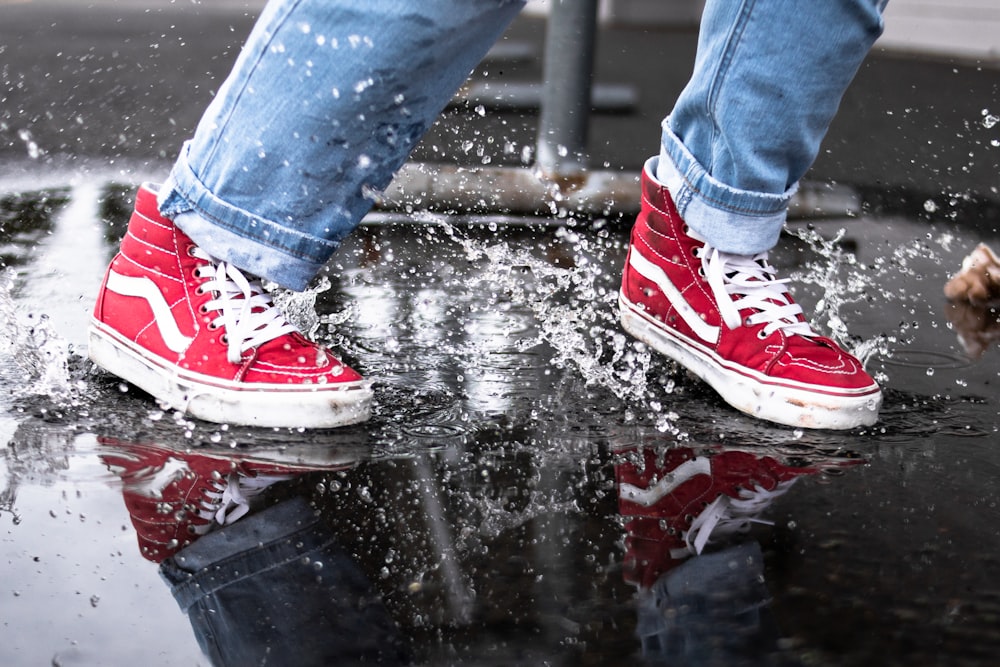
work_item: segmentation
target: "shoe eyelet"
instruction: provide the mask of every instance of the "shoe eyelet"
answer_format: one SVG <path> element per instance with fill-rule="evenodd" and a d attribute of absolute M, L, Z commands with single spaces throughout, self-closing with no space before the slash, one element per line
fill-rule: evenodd
<path fill-rule="evenodd" d="M 205 315 L 209 312 L 206 305 L 202 304 L 203 305 L 199 306 L 198 311 L 200 314 Z"/>
<path fill-rule="evenodd" d="M 704 268 L 705 267 L 699 267 L 698 272 L 697 270 L 698 275 L 702 278 L 706 278 L 706 274 Z"/>
<path fill-rule="evenodd" d="M 195 288 L 194 293 L 197 296 L 201 296 L 205 294 L 205 291 L 202 286 L 199 285 L 199 286 Z"/>
<path fill-rule="evenodd" d="M 765 340 L 768 336 L 765 332 L 765 331 L 766 330 L 762 329 L 757 333 L 757 338 L 760 340 Z"/>
<path fill-rule="evenodd" d="M 213 321 L 208 323 L 206 329 L 215 331 L 214 330 L 218 329 L 220 325 L 217 324 Z"/>
<path fill-rule="evenodd" d="M 220 338 L 220 342 L 225 345 L 228 345 L 229 341 L 228 335 L 227 334 L 223 334 Z"/>
<path fill-rule="evenodd" d="M 190 257 L 196 257 L 195 253 L 196 247 L 194 244 L 189 244 L 186 249 L 186 254 Z"/>

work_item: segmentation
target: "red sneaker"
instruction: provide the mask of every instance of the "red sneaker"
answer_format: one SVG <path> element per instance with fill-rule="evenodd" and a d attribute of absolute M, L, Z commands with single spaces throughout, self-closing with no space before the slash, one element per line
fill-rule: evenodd
<path fill-rule="evenodd" d="M 805 320 L 800 306 L 794 303 L 783 280 L 777 280 L 765 253 L 750 257 L 728 254 L 714 249 L 684 224 L 666 188 L 653 181 L 648 164 L 643 174 L 641 211 L 634 226 L 619 299 L 621 321 L 624 329 L 659 352 L 670 357 L 707 382 L 728 404 L 752 416 L 795 427 L 843 429 L 875 423 L 881 401 L 881 391 L 859 362 L 830 339 L 816 334 Z"/>
<path fill-rule="evenodd" d="M 351 467 L 355 461 L 316 463 L 299 463 L 263 459 L 255 450 L 249 453 L 192 449 L 180 451 L 163 445 L 127 443 L 103 437 L 97 439 L 102 446 L 101 459 L 108 468 L 122 479 L 124 500 L 137 534 L 140 552 L 148 560 L 159 563 L 218 526 L 231 524 L 249 512 L 252 500 L 273 484 L 316 470 L 338 470 Z"/>
<path fill-rule="evenodd" d="M 148 392 L 168 406 L 208 421 L 270 427 L 334 427 L 363 421 L 369 418 L 372 393 L 368 382 L 325 349 L 308 340 L 288 322 L 259 283 L 230 264 L 212 259 L 166 218 L 159 216 L 155 192 L 147 185 L 138 190 L 135 209 L 119 251 L 109 267 L 97 300 L 89 336 L 89 356 L 94 363 Z"/>
<path fill-rule="evenodd" d="M 753 523 L 771 524 L 759 517 L 776 498 L 785 493 L 801 475 L 821 472 L 817 466 L 791 467 L 770 456 L 763 457 L 737 450 L 721 450 L 716 453 L 697 454 L 692 448 L 648 448 L 626 454 L 615 467 L 619 499 L 619 512 L 626 521 L 625 580 L 649 589 L 660 576 L 691 556 L 701 554 L 707 546 L 727 537 L 748 531 Z M 860 460 L 826 461 L 827 466 L 857 464 Z"/>

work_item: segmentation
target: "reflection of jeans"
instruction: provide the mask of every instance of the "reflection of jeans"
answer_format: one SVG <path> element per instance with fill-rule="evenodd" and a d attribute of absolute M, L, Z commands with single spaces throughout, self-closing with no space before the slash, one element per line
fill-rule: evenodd
<path fill-rule="evenodd" d="M 767 250 L 777 242 L 789 199 L 798 180 L 811 165 L 848 84 L 882 28 L 881 11 L 887 0 L 708 0 L 703 18 L 694 74 L 664 124 L 659 174 L 687 223 L 721 251 L 750 254 Z"/>
<path fill-rule="evenodd" d="M 520 9 L 525 0 L 272 0 L 264 11 L 232 73 L 205 114 L 192 141 L 186 144 L 161 194 L 161 209 L 210 254 L 291 288 L 302 289 L 371 206 L 373 191 L 383 188 L 466 76 Z M 788 191 L 813 159 L 842 93 L 882 25 L 874 0 L 708 0 L 695 76 L 674 110 L 664 135 L 666 178 L 689 222 L 721 251 L 752 252 L 773 245 L 783 220 Z M 637 62 L 635 67 L 670 67 L 670 63 Z"/>
<path fill-rule="evenodd" d="M 673 665 L 769 665 L 786 663 L 777 653 L 778 630 L 769 611 L 770 595 L 763 581 L 763 556 L 757 542 L 748 542 L 714 553 L 698 555 L 662 575 L 649 590 L 640 591 L 637 629 L 644 656 L 649 662 Z"/>
<path fill-rule="evenodd" d="M 296 665 L 387 664 L 405 664 L 394 624 L 366 577 L 319 523 L 311 506 L 302 498 L 293 498 L 204 536 L 161 564 L 161 575 L 171 586 L 175 599 L 188 616 L 200 646 L 214 665 L 292 664 Z"/>

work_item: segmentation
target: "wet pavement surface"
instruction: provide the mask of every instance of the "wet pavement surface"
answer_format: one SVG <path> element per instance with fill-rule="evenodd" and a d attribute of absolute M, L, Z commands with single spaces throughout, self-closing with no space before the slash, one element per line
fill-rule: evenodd
<path fill-rule="evenodd" d="M 847 432 L 805 431 L 763 424 L 732 411 L 694 378 L 627 339 L 616 323 L 615 301 L 629 221 L 374 215 L 337 254 L 314 291 L 285 297 L 296 321 L 377 382 L 374 419 L 356 428 L 308 432 L 227 427 L 187 420 L 85 362 L 86 329 L 94 294 L 127 219 L 136 182 L 163 175 L 164 156 L 97 149 L 26 157 L 23 151 L 0 160 L 0 258 L 5 266 L 0 301 L 4 322 L 0 339 L 0 546 L 5 577 L 0 596 L 0 665 L 210 664 L 199 646 L 245 645 L 282 627 L 274 664 L 303 664 L 306 655 L 424 664 L 628 664 L 811 665 L 993 665 L 1000 645 L 998 399 L 1000 322 L 995 308 L 947 302 L 941 287 L 979 241 L 1000 247 L 993 206 L 945 194 L 889 191 L 869 182 L 860 214 L 792 222 L 773 263 L 795 279 L 795 294 L 817 325 L 863 356 L 886 388 L 884 410 L 876 426 Z M 251 515 L 193 542 L 205 551 L 241 525 L 263 525 L 304 498 L 328 550 L 292 559 L 310 579 L 282 589 L 267 570 L 248 571 L 238 613 L 205 640 L 205 626 L 182 611 L 155 564 L 191 539 L 171 488 L 209 484 L 237 468 L 276 477 Z M 680 533 L 707 505 L 742 520 L 731 537 L 710 542 L 702 556 L 683 556 Z M 436 131 L 460 141 L 464 127 L 457 116 Z M 227 601 L 214 599 L 211 615 L 221 617 Z"/>
<path fill-rule="evenodd" d="M 127 188 L 90 184 L 34 191 L 4 197 L 5 318 L 2 516 L 6 590 L 3 601 L 3 664 L 127 664 L 156 655 L 166 664 L 196 664 L 200 654 L 191 628 L 144 552 L 126 502 L 137 482 L 109 463 L 109 453 L 153 451 L 177 461 L 260 459 L 297 478 L 277 485 L 281 494 L 309 497 L 339 544 L 378 590 L 418 662 L 429 664 L 625 664 L 640 656 L 641 584 L 707 558 L 671 559 L 678 509 L 659 509 L 651 528 L 631 524 L 646 515 L 618 500 L 621 479 L 643 489 L 670 471 L 676 457 L 713 463 L 708 501 L 726 485 L 797 481 L 762 510 L 764 519 L 736 542 L 761 549 L 765 590 L 754 592 L 754 617 L 681 615 L 667 645 L 694 661 L 709 655 L 708 664 L 992 664 L 998 641 L 998 480 L 996 383 L 1000 372 L 996 311 L 947 304 L 940 287 L 974 241 L 990 240 L 952 222 L 866 217 L 796 225 L 776 260 L 800 276 L 799 300 L 818 311 L 817 325 L 843 321 L 887 389 L 884 413 L 875 427 L 846 433 L 801 431 L 762 424 L 731 411 L 695 380 L 626 340 L 615 323 L 613 301 L 628 225 L 529 226 L 433 219 L 420 226 L 384 217 L 360 230 L 329 268 L 329 289 L 297 298 L 301 321 L 377 381 L 375 416 L 369 424 L 337 431 L 302 432 L 221 427 L 162 412 L 147 396 L 94 369 L 82 359 L 90 300 L 128 211 Z M 706 561 L 705 587 L 716 598 L 743 589 L 727 580 L 728 565 Z M 732 627 L 747 642 L 724 646 Z"/>

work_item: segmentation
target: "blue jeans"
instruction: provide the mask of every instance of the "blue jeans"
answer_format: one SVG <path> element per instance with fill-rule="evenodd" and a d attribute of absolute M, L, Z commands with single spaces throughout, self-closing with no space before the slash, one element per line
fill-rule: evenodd
<path fill-rule="evenodd" d="M 681 665 L 766 665 L 789 664 L 775 659 L 780 633 L 770 608 L 771 596 L 764 582 L 764 559 L 759 543 L 750 540 L 718 551 L 695 556 L 660 576 L 650 589 L 637 592 L 638 614 L 636 633 L 641 642 L 642 652 L 648 664 Z"/>
<path fill-rule="evenodd" d="M 883 27 L 881 13 L 887 0 L 708 0 L 703 16 L 694 73 L 662 127 L 662 148 L 655 176 L 668 188 L 684 221 L 720 251 L 749 255 L 768 250 L 777 243 L 789 202 L 798 182 L 814 160 L 846 88 Z"/>
<path fill-rule="evenodd" d="M 265 8 L 230 74 L 198 125 L 194 138 L 185 145 L 160 195 L 160 209 L 208 253 L 291 289 L 303 289 L 372 206 L 375 193 L 383 189 L 462 83 L 523 6 L 524 0 L 272 0 Z"/>
<path fill-rule="evenodd" d="M 375 193 L 384 188 L 459 86 L 524 4 L 522 0 L 272 0 L 263 12 L 235 66 L 180 155 L 160 194 L 160 210 L 213 256 L 292 289 L 303 289 L 372 206 Z M 792 187 L 813 159 L 843 92 L 881 28 L 880 0 L 710 0 L 705 11 L 695 74 L 664 127 L 660 178 L 670 187 L 688 223 L 722 251 L 753 253 L 776 243 Z"/>
<path fill-rule="evenodd" d="M 309 666 L 369 664 L 398 665 L 410 663 L 405 641 L 370 582 L 317 517 L 313 506 L 305 499 L 296 497 L 251 515 L 204 536 L 161 563 L 160 572 L 181 609 L 186 613 L 200 647 L 216 667 L 269 664 Z"/>

